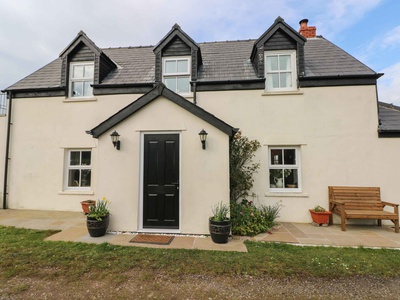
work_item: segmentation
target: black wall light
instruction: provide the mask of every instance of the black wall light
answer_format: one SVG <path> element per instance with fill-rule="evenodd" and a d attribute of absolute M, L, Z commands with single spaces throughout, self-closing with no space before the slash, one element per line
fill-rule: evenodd
<path fill-rule="evenodd" d="M 200 140 L 202 144 L 202 149 L 206 149 L 206 141 L 208 133 L 207 133 L 203 128 L 199 134 Z"/>
<path fill-rule="evenodd" d="M 117 131 L 115 131 L 109 136 L 111 136 L 112 142 L 114 146 L 117 150 L 120 150 L 120 143 L 119 138 L 120 136 Z"/>

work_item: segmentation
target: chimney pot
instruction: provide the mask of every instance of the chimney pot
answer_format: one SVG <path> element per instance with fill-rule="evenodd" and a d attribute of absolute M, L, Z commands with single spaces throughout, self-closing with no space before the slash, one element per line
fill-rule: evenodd
<path fill-rule="evenodd" d="M 307 28 L 308 20 L 309 19 L 303 19 L 298 23 L 300 24 L 300 28 Z"/>

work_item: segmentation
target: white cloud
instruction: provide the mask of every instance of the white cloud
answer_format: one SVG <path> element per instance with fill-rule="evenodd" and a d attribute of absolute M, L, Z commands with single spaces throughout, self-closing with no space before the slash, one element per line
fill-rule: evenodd
<path fill-rule="evenodd" d="M 387 51 L 396 50 L 396 47 L 400 51 L 400 25 L 391 29 L 385 30 L 387 32 L 383 36 L 379 35 L 374 38 L 370 41 L 364 46 L 360 47 L 359 53 L 357 55 L 358 58 L 370 64 L 374 63 L 374 59 L 377 55 L 386 54 L 387 56 Z"/>
<path fill-rule="evenodd" d="M 400 106 L 400 60 L 398 63 L 387 68 L 381 71 L 386 74 L 380 79 L 378 81 L 378 90 L 380 102 L 381 101 L 394 104 Z"/>
<path fill-rule="evenodd" d="M 350 26 L 356 23 L 365 16 L 365 14 L 377 7 L 383 0 L 334 0 L 323 2 L 327 5 L 317 13 L 317 29 L 324 34 L 328 39 L 332 39 L 344 31 Z"/>

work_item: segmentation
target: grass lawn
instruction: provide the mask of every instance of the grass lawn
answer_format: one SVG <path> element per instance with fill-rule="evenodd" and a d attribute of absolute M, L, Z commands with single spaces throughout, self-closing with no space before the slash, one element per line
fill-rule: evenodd
<path fill-rule="evenodd" d="M 154 283 L 157 273 L 167 277 L 169 282 L 178 282 L 184 278 L 201 278 L 206 277 L 215 278 L 252 278 L 257 281 L 266 278 L 282 279 L 290 277 L 294 280 L 301 280 L 302 278 L 330 280 L 373 276 L 379 280 L 396 279 L 400 278 L 400 254 L 398 250 L 381 249 L 317 247 L 303 247 L 281 244 L 254 242 L 246 242 L 249 253 L 240 253 L 194 250 L 162 249 L 117 246 L 105 243 L 100 245 L 68 242 L 46 242 L 42 240 L 55 232 L 48 231 L 29 230 L 0 226 L 0 298 L 22 295 L 32 288 L 31 280 L 46 282 L 57 281 L 65 286 L 73 283 L 76 288 L 81 280 L 92 282 L 93 278 L 101 286 L 101 281 L 106 281 L 109 286 L 117 287 L 134 276 L 142 283 L 148 281 Z M 21 279 L 27 279 L 26 283 Z"/>

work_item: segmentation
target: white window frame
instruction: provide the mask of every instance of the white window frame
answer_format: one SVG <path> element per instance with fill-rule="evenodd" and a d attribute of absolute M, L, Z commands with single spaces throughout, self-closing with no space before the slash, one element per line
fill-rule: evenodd
<path fill-rule="evenodd" d="M 296 50 L 283 50 L 279 51 L 265 51 L 264 56 L 264 61 L 265 79 L 265 91 L 268 92 L 277 92 L 296 91 L 297 89 L 297 65 Z M 267 70 L 267 57 L 271 56 L 275 56 L 279 55 L 290 55 L 291 66 L 291 70 L 281 70 L 269 72 Z M 292 86 L 288 87 L 272 88 L 268 88 L 268 75 L 274 73 L 280 73 L 282 72 L 291 72 L 291 76 Z"/>
<path fill-rule="evenodd" d="M 191 75 L 191 57 L 189 56 L 179 56 L 177 57 L 164 57 L 162 60 L 162 80 L 165 85 L 165 79 L 170 78 L 183 78 L 187 77 L 189 78 L 189 82 L 188 93 L 178 93 L 177 90 L 177 83 L 175 89 L 173 91 L 181 95 L 191 95 L 190 87 Z M 186 72 L 182 72 L 166 73 L 166 62 L 171 61 L 180 61 L 178 60 L 183 60 L 187 61 L 187 64 L 188 68 Z"/>
<path fill-rule="evenodd" d="M 269 146 L 268 149 L 268 186 L 270 192 L 281 192 L 285 193 L 302 192 L 302 174 L 300 152 L 300 146 Z M 290 169 L 297 169 L 297 187 L 285 187 L 285 183 L 283 182 L 283 188 L 272 187 L 276 184 L 273 182 L 271 182 L 270 175 L 270 169 L 283 169 L 281 170 Z M 273 163 L 275 160 L 272 154 L 272 150 L 284 150 L 287 149 L 291 149 L 295 150 L 295 156 L 296 162 L 294 165 L 288 164 L 284 164 L 284 161 L 282 161 L 282 164 L 277 163 Z"/>
<path fill-rule="evenodd" d="M 93 182 L 92 183 L 93 177 L 92 170 L 93 152 L 91 148 L 84 148 L 80 149 L 76 148 L 77 149 L 67 149 L 65 153 L 65 163 L 64 186 L 64 190 L 71 191 L 91 191 L 92 186 Z M 81 183 L 82 178 L 81 176 L 77 186 L 69 186 L 69 171 L 72 170 L 90 170 L 90 182 L 91 182 L 90 186 L 81 186 L 82 182 Z M 71 153 L 73 152 L 80 152 L 80 161 L 81 163 L 82 157 L 82 152 L 91 152 L 91 154 L 90 165 L 85 165 L 81 164 L 77 165 L 72 165 L 70 164 L 71 160 Z"/>
<path fill-rule="evenodd" d="M 88 62 L 71 62 L 69 68 L 69 98 L 93 98 L 93 91 L 90 95 L 84 96 L 77 96 L 73 95 L 73 89 L 72 91 L 73 82 L 82 82 L 84 88 L 84 83 L 87 82 L 93 84 L 94 80 L 94 62 Z M 93 77 L 89 78 L 88 77 L 76 78 L 73 77 L 73 68 L 76 66 L 93 66 Z"/>

